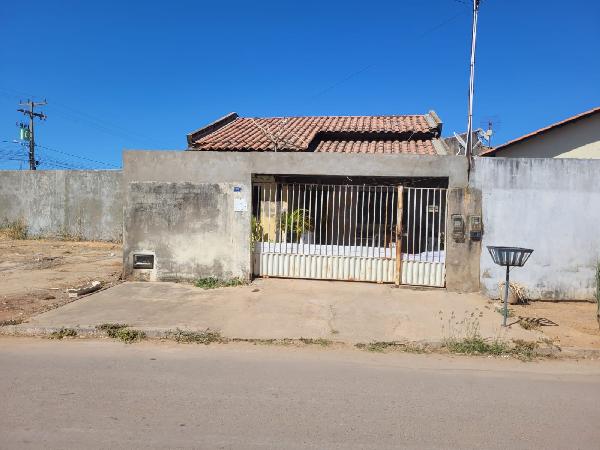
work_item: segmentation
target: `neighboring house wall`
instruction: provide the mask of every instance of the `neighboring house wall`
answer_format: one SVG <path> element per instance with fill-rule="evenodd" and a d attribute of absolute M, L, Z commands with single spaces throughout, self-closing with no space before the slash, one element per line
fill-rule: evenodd
<path fill-rule="evenodd" d="M 498 282 L 505 278 L 505 269 L 494 264 L 485 245 L 518 246 L 535 249 L 533 254 L 523 268 L 514 268 L 510 280 L 524 285 L 532 299 L 564 300 L 593 300 L 595 286 L 595 270 L 600 257 L 600 161 L 593 160 L 509 158 L 476 158 L 471 184 L 482 191 L 484 235 L 481 257 L 481 288 L 493 297 L 498 297 Z"/>
<path fill-rule="evenodd" d="M 73 237 L 88 240 L 100 240 L 117 241 L 121 239 L 122 231 L 123 198 L 121 186 L 122 171 L 40 171 L 0 171 L 0 224 L 20 220 L 24 221 L 31 236 L 51 237 L 62 236 Z"/>
<path fill-rule="evenodd" d="M 499 149 L 495 156 L 501 157 L 557 158 L 600 158 L 600 112 L 559 126 L 503 148 Z"/>
<path fill-rule="evenodd" d="M 450 189 L 464 188 L 467 183 L 466 158 L 447 156 L 388 155 L 270 152 L 211 152 L 203 151 L 171 152 L 128 151 L 124 153 L 125 210 L 124 221 L 124 274 L 128 277 L 162 280 L 175 279 L 189 279 L 206 276 L 249 278 L 251 271 L 250 229 L 253 174 L 286 175 L 318 175 L 420 177 L 448 177 Z M 448 284 L 455 290 L 478 290 L 478 272 L 455 270 L 448 269 Z M 132 268 L 133 253 L 141 251 L 155 253 L 155 269 L 150 272 L 134 272 Z M 457 260 L 452 253 L 467 247 L 466 243 L 448 247 L 449 257 L 460 265 L 465 265 L 465 258 L 471 258 L 478 269 L 479 254 L 478 246 L 471 246 Z M 234 198 L 245 200 L 249 210 L 242 212 L 234 211 Z M 461 207 L 450 201 L 449 208 Z"/>

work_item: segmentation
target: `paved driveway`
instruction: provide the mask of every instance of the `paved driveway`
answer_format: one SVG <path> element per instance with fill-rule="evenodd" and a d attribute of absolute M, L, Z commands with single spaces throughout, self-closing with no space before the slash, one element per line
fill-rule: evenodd
<path fill-rule="evenodd" d="M 481 295 L 448 293 L 444 290 L 415 290 L 376 284 L 301 280 L 261 279 L 248 286 L 205 290 L 184 284 L 135 282 L 124 283 L 33 318 L 24 326 L 45 327 L 89 327 L 108 322 L 125 323 L 136 328 L 162 330 L 178 328 L 189 329 L 219 329 L 226 337 L 249 338 L 321 338 L 349 342 L 390 341 L 394 340 L 437 341 L 452 333 L 459 334 L 465 331 L 467 323 L 478 323 L 484 336 L 505 338 L 507 331 L 500 329 L 501 317 Z M 508 337 L 535 338 L 536 334 L 513 325 Z"/>

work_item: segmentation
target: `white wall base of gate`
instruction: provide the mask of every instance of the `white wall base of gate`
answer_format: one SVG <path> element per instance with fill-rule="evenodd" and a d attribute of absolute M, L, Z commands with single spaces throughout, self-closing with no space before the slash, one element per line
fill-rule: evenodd
<path fill-rule="evenodd" d="M 333 280 L 360 281 L 387 283 L 393 283 L 395 279 L 395 271 L 396 263 L 395 259 L 372 258 L 352 256 L 312 255 L 272 253 L 253 253 L 253 275 L 260 276 Z M 434 262 L 402 261 L 402 284 L 424 286 L 445 287 L 445 262 Z"/>
<path fill-rule="evenodd" d="M 445 287 L 445 262 L 407 261 L 406 260 L 402 262 L 402 284 L 421 286 Z"/>
<path fill-rule="evenodd" d="M 372 258 L 352 256 L 312 255 L 276 253 L 253 253 L 253 272 L 255 276 L 262 276 L 296 278 L 305 278 L 331 280 L 364 281 L 387 283 L 394 282 L 396 260 L 380 258 Z"/>

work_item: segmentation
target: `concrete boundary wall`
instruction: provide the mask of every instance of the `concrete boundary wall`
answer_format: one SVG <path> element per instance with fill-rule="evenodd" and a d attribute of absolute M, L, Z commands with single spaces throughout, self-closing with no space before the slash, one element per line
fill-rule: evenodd
<path fill-rule="evenodd" d="M 465 157 L 447 156 L 344 154 L 272 152 L 126 151 L 124 155 L 125 220 L 124 225 L 124 276 L 135 278 L 161 280 L 195 278 L 208 276 L 249 278 L 251 274 L 250 230 L 252 197 L 252 174 L 282 175 L 314 175 L 408 177 L 447 177 L 450 189 L 465 189 L 467 182 L 467 166 Z M 155 268 L 151 272 L 132 269 L 133 254 L 142 251 L 155 254 Z M 457 278 L 452 284 L 457 290 L 471 290 L 478 282 L 478 272 L 453 271 L 457 277 L 476 277 L 465 284 Z M 248 209 L 241 211 L 234 207 L 244 201 Z M 479 252 L 466 252 L 478 262 Z"/>
<path fill-rule="evenodd" d="M 564 300 L 590 300 L 594 298 L 596 265 L 600 259 L 600 160 L 509 158 L 476 158 L 471 184 L 482 192 L 484 234 L 481 256 L 481 288 L 493 297 L 498 297 L 498 281 L 504 280 L 504 269 L 494 264 L 485 246 L 490 245 L 521 246 L 535 249 L 525 268 L 514 268 L 510 279 L 525 286 L 531 299 Z"/>
<path fill-rule="evenodd" d="M 23 219 L 30 235 L 44 237 L 68 236 L 88 240 L 99 240 L 118 241 L 122 238 L 123 209 L 122 172 L 106 170 L 92 171 L 40 170 L 36 171 L 0 171 L 0 224 Z"/>

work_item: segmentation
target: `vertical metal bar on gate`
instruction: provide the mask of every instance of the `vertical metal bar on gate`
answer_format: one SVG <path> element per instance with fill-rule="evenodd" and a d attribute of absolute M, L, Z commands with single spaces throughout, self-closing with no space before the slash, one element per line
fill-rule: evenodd
<path fill-rule="evenodd" d="M 387 256 L 387 243 L 388 245 L 387 236 L 388 211 L 389 193 L 389 186 L 386 186 L 385 208 L 385 216 L 383 224 L 384 224 L 384 256 L 388 257 Z"/>
<path fill-rule="evenodd" d="M 413 219 L 412 240 L 412 249 L 411 253 L 413 256 L 413 262 L 415 259 L 415 251 L 416 225 L 416 211 L 417 197 L 416 199 L 417 190 L 414 188 L 412 189 L 413 193 Z"/>
<path fill-rule="evenodd" d="M 362 258 L 363 254 L 363 239 L 364 219 L 364 203 L 365 189 L 365 185 L 363 185 L 362 188 L 361 210 L 361 221 L 360 242 L 360 255 Z"/>
<path fill-rule="evenodd" d="M 381 226 L 382 220 L 382 198 L 383 188 L 381 185 L 380 189 L 379 200 L 379 213 L 378 234 L 378 238 L 377 242 L 378 248 L 378 257 L 381 257 Z"/>
<path fill-rule="evenodd" d="M 276 243 L 281 241 L 281 225 L 280 221 L 281 213 L 281 204 L 280 200 L 281 192 L 281 187 L 278 182 L 275 186 L 275 229 Z M 279 245 L 279 249 L 281 250 L 281 245 Z M 278 194 L 279 191 L 279 196 Z"/>
<path fill-rule="evenodd" d="M 392 192 L 390 208 L 390 258 L 392 258 L 392 248 L 393 250 L 392 243 L 392 238 L 395 233 L 394 222 L 394 216 L 395 194 L 396 190 L 395 187 L 392 187 Z M 396 249 L 396 253 L 400 250 Z"/>
<path fill-rule="evenodd" d="M 323 245 L 322 239 L 322 235 L 323 215 L 323 203 L 324 191 L 323 186 L 320 186 L 321 199 L 320 200 L 320 207 L 319 228 L 319 253 L 321 256 L 322 243 Z"/>
<path fill-rule="evenodd" d="M 354 239 L 354 251 L 356 255 L 357 244 L 357 240 L 358 222 L 358 206 L 359 200 L 358 202 L 359 194 L 359 186 L 355 186 L 356 195 L 355 204 L 355 218 Z"/>
<path fill-rule="evenodd" d="M 370 190 L 368 191 L 367 200 L 367 211 L 366 232 L 366 236 L 367 246 L 366 251 L 367 255 L 365 256 L 369 257 L 369 248 L 368 244 L 369 240 L 369 234 L 370 214 L 370 200 L 371 196 L 370 194 Z"/>
<path fill-rule="evenodd" d="M 289 220 L 288 219 L 290 215 L 289 193 L 289 185 L 286 185 L 286 206 L 285 227 L 285 236 L 283 240 L 285 243 L 286 248 L 286 252 L 287 252 L 288 232 L 288 224 Z"/>
<path fill-rule="evenodd" d="M 398 185 L 397 192 L 397 213 L 396 236 L 396 265 L 395 284 L 400 286 L 402 279 L 401 275 L 402 273 L 402 260 L 401 256 L 402 242 L 402 228 L 403 206 L 403 187 Z"/>
<path fill-rule="evenodd" d="M 326 205 L 326 217 L 327 219 L 325 225 L 325 246 L 326 244 L 325 250 L 326 256 L 328 253 L 328 236 L 329 220 L 330 216 L 329 211 L 329 185 L 327 185 L 327 193 L 326 200 L 327 204 Z"/>
<path fill-rule="evenodd" d="M 341 255 L 340 254 L 340 225 L 341 195 L 341 186 L 337 186 L 338 188 L 338 202 L 337 221 L 336 252 L 337 256 Z"/>
<path fill-rule="evenodd" d="M 428 261 L 428 241 L 429 219 L 429 193 L 430 189 L 427 188 L 426 191 L 425 212 L 425 231 L 424 235 L 425 241 L 425 261 Z"/>
<path fill-rule="evenodd" d="M 375 186 L 373 189 L 373 224 L 371 233 L 372 237 L 371 241 L 372 243 L 371 257 L 375 257 L 375 232 L 376 222 L 375 224 L 376 218 L 376 199 L 377 189 Z"/>
<path fill-rule="evenodd" d="M 433 255 L 431 259 L 432 262 L 436 261 L 435 260 L 435 211 L 437 206 L 435 200 L 435 193 L 438 189 L 432 189 L 433 193 L 433 204 L 432 211 L 433 209 L 433 214 L 431 214 L 431 251 Z M 439 212 L 439 207 L 438 210 Z"/>
<path fill-rule="evenodd" d="M 312 205 L 312 197 L 313 185 L 310 185 L 309 194 L 309 204 L 308 211 L 309 225 L 308 229 L 313 228 L 314 224 L 314 222 L 311 223 L 312 218 L 311 215 L 312 210 L 313 212 Z M 306 234 L 308 235 L 308 240 L 309 254 L 311 254 L 311 244 L 313 244 L 312 239 L 312 231 L 310 231 Z"/>
<path fill-rule="evenodd" d="M 344 197 L 343 216 L 343 226 L 342 243 L 342 247 L 344 250 L 344 256 L 346 256 L 345 248 L 346 228 L 346 211 L 348 198 L 347 197 L 347 184 L 345 187 Z"/>
<path fill-rule="evenodd" d="M 445 209 L 443 209 L 443 202 L 442 195 L 443 189 L 439 189 L 439 199 L 438 222 L 438 262 L 442 262 L 441 261 L 442 229 L 441 230 L 442 220 L 442 215 L 444 210 L 445 212 Z"/>
<path fill-rule="evenodd" d="M 347 234 L 348 248 L 348 256 L 352 256 L 352 225 L 357 221 L 355 217 L 353 223 L 353 200 L 354 202 L 353 193 L 353 186 L 349 186 L 350 189 L 348 206 L 348 227 L 347 231 L 348 235 Z"/>

